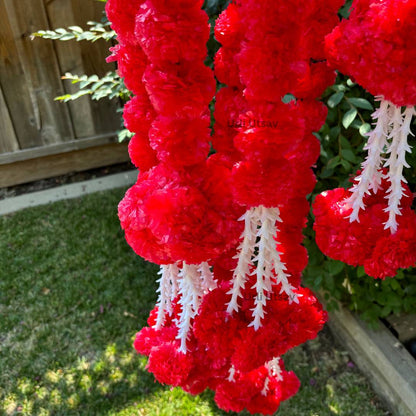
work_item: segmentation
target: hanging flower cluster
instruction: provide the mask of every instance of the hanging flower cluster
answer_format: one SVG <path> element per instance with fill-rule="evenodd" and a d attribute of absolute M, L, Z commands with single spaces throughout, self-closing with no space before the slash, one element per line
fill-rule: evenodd
<path fill-rule="evenodd" d="M 416 113 L 414 107 L 416 103 L 416 82 L 411 70 L 416 55 L 415 40 L 413 34 L 416 27 L 416 2 L 404 0 L 391 0 L 371 1 L 355 0 L 352 5 L 350 19 L 342 21 L 326 39 L 326 46 L 329 62 L 342 72 L 350 76 L 375 96 L 380 105 L 373 115 L 375 127 L 369 134 L 365 149 L 368 154 L 349 192 L 338 190 L 322 194 L 315 206 L 317 241 L 322 251 L 329 256 L 340 259 L 350 264 L 364 265 L 368 275 L 382 278 L 395 275 L 398 268 L 405 268 L 415 265 L 413 235 L 416 231 L 411 230 L 414 215 L 410 208 L 411 200 L 402 169 L 409 166 L 406 161 L 406 153 L 411 151 L 408 140 L 412 118 Z M 355 230 L 348 238 L 348 250 L 342 254 L 338 252 L 346 230 L 345 218 L 339 218 L 340 223 L 336 225 L 321 213 L 327 209 L 332 209 L 334 217 L 340 216 L 341 210 L 350 222 L 350 231 Z M 405 233 L 409 240 L 402 241 Z M 372 242 L 364 248 L 366 241 Z M 382 229 L 389 230 L 389 235 Z"/>
<path fill-rule="evenodd" d="M 267 318 L 265 313 L 266 297 L 275 290 L 288 296 L 289 301 L 299 302 L 295 290 L 300 284 L 300 275 L 307 262 L 307 254 L 302 244 L 302 229 L 306 223 L 307 208 L 306 197 L 315 187 L 315 177 L 311 168 L 319 156 L 320 150 L 319 142 L 312 133 L 320 128 L 326 118 L 326 109 L 317 99 L 335 79 L 335 72 L 326 66 L 323 37 L 338 23 L 337 12 L 343 1 L 328 1 L 323 9 L 321 1 L 294 2 L 278 2 L 270 0 L 261 2 L 247 0 L 233 2 L 217 20 L 215 34 L 222 46 L 215 59 L 216 77 L 226 85 L 216 96 L 216 117 L 214 147 L 229 160 L 232 167 L 232 189 L 235 200 L 247 210 L 242 218 L 245 226 L 240 242 L 227 311 L 231 314 L 239 311 L 239 301 L 247 284 L 254 285 L 256 292 L 251 325 L 256 331 Z M 296 99 L 286 104 L 281 99 L 289 94 Z M 282 211 L 290 212 L 289 222 L 282 220 Z M 293 225 L 286 233 L 288 222 Z"/>
<path fill-rule="evenodd" d="M 282 402 L 296 393 L 299 387 L 299 381 L 293 373 L 285 371 L 282 359 L 278 358 L 289 349 L 314 337 L 326 321 L 326 314 L 310 291 L 306 289 L 296 290 L 301 302 L 297 304 L 288 302 L 287 296 L 276 293 L 273 301 L 268 303 L 267 307 L 270 318 L 264 326 L 257 331 L 250 327 L 252 300 L 256 292 L 252 289 L 244 290 L 244 301 L 239 314 L 230 317 L 223 306 L 229 297 L 227 293 L 230 287 L 229 279 L 220 282 L 217 288 L 205 295 L 189 335 L 186 354 L 180 353 L 180 342 L 177 336 L 180 329 L 177 325 L 182 307 L 179 300 L 171 305 L 172 311 L 161 328 L 157 329 L 158 310 L 153 310 L 148 322 L 149 327 L 144 328 L 136 335 L 135 346 L 138 352 L 149 356 L 148 368 L 159 382 L 181 387 L 190 394 L 199 394 L 207 388 L 215 390 L 215 399 L 218 405 L 225 410 L 242 411 L 245 407 L 252 413 L 273 414 Z"/>
<path fill-rule="evenodd" d="M 126 85 L 130 87 L 130 79 L 134 84 L 131 92 L 136 94 L 126 106 L 124 116 L 127 127 L 141 136 L 140 143 L 146 142 L 152 156 L 146 156 L 146 147 L 135 146 L 134 139 L 129 149 L 133 160 L 141 170 L 136 185 L 129 190 L 119 206 L 119 216 L 127 240 L 136 253 L 148 260 L 166 266 L 160 282 L 159 326 L 163 324 L 163 317 L 168 308 L 167 304 L 180 294 L 183 307 L 180 317 L 181 350 L 185 352 L 188 333 L 204 293 L 214 285 L 207 261 L 218 256 L 236 243 L 242 228 L 236 220 L 241 213 L 230 197 L 229 181 L 230 171 L 216 158 L 207 159 L 210 139 L 210 121 L 209 104 L 214 95 L 216 86 L 213 72 L 203 64 L 209 32 L 206 13 L 201 10 L 202 1 L 182 0 L 173 8 L 168 2 L 152 0 L 136 2 L 133 10 L 124 8 L 126 1 L 114 0 L 107 3 L 108 15 L 116 30 L 120 24 L 124 30 L 134 30 L 134 38 L 121 36 L 119 45 L 115 51 L 121 74 L 125 76 Z M 138 64 L 139 59 L 141 64 L 133 70 L 129 63 Z M 140 123 L 145 114 L 151 115 L 145 119 L 144 127 Z M 183 39 L 187 39 L 187 46 L 183 46 Z"/>
<path fill-rule="evenodd" d="M 130 156 L 140 171 L 136 185 L 129 189 L 119 206 L 119 217 L 128 242 L 137 254 L 160 265 L 159 298 L 146 326 L 136 335 L 136 351 L 149 356 L 148 368 L 160 382 L 180 387 L 195 395 L 208 388 L 215 390 L 215 401 L 225 410 L 272 413 L 300 387 L 294 373 L 285 371 L 281 356 L 291 348 L 315 337 L 326 321 L 326 313 L 310 291 L 300 287 L 300 276 L 308 261 L 302 234 L 309 208 L 306 198 L 316 183 L 311 167 L 319 156 L 320 146 L 312 132 L 318 130 L 325 120 L 326 109 L 317 99 L 326 87 L 334 81 L 334 72 L 325 66 L 324 37 L 337 23 L 336 12 L 343 1 L 333 0 L 323 8 L 320 1 L 286 2 L 264 1 L 261 5 L 251 0 L 232 2 L 219 19 L 215 35 L 223 45 L 215 60 L 217 78 L 228 85 L 216 94 L 215 135 L 211 139 L 209 106 L 216 88 L 213 72 L 203 64 L 209 32 L 206 15 L 201 9 L 203 0 L 107 0 L 107 14 L 120 38 L 111 59 L 118 61 L 120 73 L 135 96 L 125 105 L 124 116 L 127 127 L 135 134 L 129 146 Z M 288 93 L 297 98 L 286 105 L 281 100 Z M 218 153 L 208 157 L 211 140 Z"/>

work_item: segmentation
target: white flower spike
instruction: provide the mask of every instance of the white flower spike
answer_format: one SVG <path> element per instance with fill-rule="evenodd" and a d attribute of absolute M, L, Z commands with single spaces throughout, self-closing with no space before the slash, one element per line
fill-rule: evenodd
<path fill-rule="evenodd" d="M 361 167 L 361 174 L 355 178 L 355 183 L 351 189 L 352 194 L 348 202 L 353 209 L 349 218 L 351 222 L 359 220 L 359 211 L 366 209 L 362 198 L 372 190 L 375 194 L 380 186 L 383 175 L 382 168 L 386 168 L 389 172 L 384 176 L 391 182 L 388 190 L 386 211 L 389 215 L 388 220 L 385 224 L 385 229 L 389 229 L 393 235 L 397 230 L 397 216 L 401 215 L 400 205 L 404 190 L 402 183 L 406 183 L 403 173 L 403 168 L 409 166 L 406 161 L 406 153 L 411 152 L 411 148 L 407 141 L 408 136 L 412 135 L 411 128 L 412 117 L 416 114 L 414 107 L 406 107 L 403 113 L 401 108 L 378 96 L 376 101 L 380 101 L 380 108 L 373 113 L 373 118 L 376 122 L 374 128 L 368 135 L 368 141 L 364 148 L 368 153 L 366 158 Z M 388 155 L 387 159 L 384 155 Z"/>
<path fill-rule="evenodd" d="M 289 297 L 290 302 L 294 301 L 298 303 L 298 298 L 294 291 L 294 287 L 288 281 L 289 276 L 286 272 L 286 266 L 281 262 L 280 254 L 276 248 L 277 244 L 276 238 L 278 230 L 276 224 L 281 221 L 279 208 L 266 208 L 262 206 L 249 209 L 242 218 L 245 222 L 245 228 L 242 235 L 242 241 L 239 248 L 237 266 L 234 272 L 233 281 L 233 287 L 229 292 L 231 298 L 226 311 L 231 314 L 234 311 L 239 311 L 238 298 L 242 296 L 242 291 L 250 274 L 256 276 L 256 282 L 253 287 L 256 289 L 255 306 L 253 309 L 253 320 L 250 324 L 256 331 L 261 326 L 261 322 L 264 317 L 266 304 L 268 296 L 272 293 L 273 286 L 280 285 L 281 287 L 280 293 L 286 293 Z M 258 263 L 254 269 L 254 262 Z M 253 256 L 257 250 L 257 256 Z M 249 269 L 253 269 L 252 273 Z"/>

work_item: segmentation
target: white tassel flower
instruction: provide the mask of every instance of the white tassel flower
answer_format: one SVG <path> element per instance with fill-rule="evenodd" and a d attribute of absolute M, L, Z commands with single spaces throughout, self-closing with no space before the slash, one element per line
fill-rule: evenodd
<path fill-rule="evenodd" d="M 282 370 L 280 364 L 280 357 L 275 357 L 265 365 L 269 372 L 269 375 L 275 378 L 279 381 L 283 381 L 283 375 Z"/>
<path fill-rule="evenodd" d="M 247 278 L 250 272 L 251 265 L 253 267 L 252 257 L 254 253 L 258 223 L 254 219 L 254 215 L 255 209 L 253 208 L 245 212 L 245 214 L 238 220 L 244 220 L 245 224 L 244 230 L 241 237 L 241 242 L 239 247 L 237 256 L 238 260 L 236 269 L 234 270 L 233 279 L 233 288 L 227 293 L 232 295 L 226 311 L 230 314 L 234 311 L 238 313 L 239 307 L 238 302 L 238 298 L 242 296 L 242 290 L 244 289 Z"/>
<path fill-rule="evenodd" d="M 173 312 L 172 303 L 180 294 L 179 302 L 182 306 L 182 312 L 176 322 L 179 330 L 177 338 L 181 340 L 181 344 L 180 351 L 186 353 L 186 342 L 193 318 L 197 315 L 199 307 L 201 303 L 203 295 L 216 288 L 217 284 L 207 261 L 198 265 L 189 265 L 184 262 L 181 271 L 176 264 L 162 265 L 158 274 L 162 277 L 158 278 L 159 287 L 157 291 L 159 294 L 157 304 L 158 308 L 158 312 L 155 329 L 161 329 L 166 319 L 166 314 L 172 315 Z"/>
<path fill-rule="evenodd" d="M 394 234 L 397 230 L 397 216 L 401 215 L 400 204 L 404 189 L 401 182 L 407 182 L 403 176 L 403 168 L 409 166 L 405 159 L 407 153 L 412 151 L 407 142 L 408 136 L 412 134 L 410 129 L 412 118 L 416 113 L 414 107 L 407 107 L 402 115 L 402 109 L 394 105 L 381 97 L 377 97 L 381 107 L 373 113 L 373 117 L 376 121 L 375 127 L 368 135 L 368 141 L 364 148 L 368 153 L 366 158 L 361 167 L 362 171 L 355 179 L 355 183 L 351 189 L 352 194 L 348 202 L 353 209 L 349 218 L 351 222 L 359 220 L 359 211 L 366 209 L 363 200 L 365 194 L 369 194 L 371 190 L 376 193 L 380 187 L 381 181 L 383 176 L 382 171 L 383 166 L 389 170 L 386 176 L 390 183 L 387 197 L 388 205 L 385 211 L 390 215 L 384 229 L 389 229 Z M 388 154 L 387 160 L 382 156 Z"/>
<path fill-rule="evenodd" d="M 231 382 L 235 382 L 236 380 L 235 381 L 236 370 L 234 366 L 232 365 L 229 369 L 229 374 L 227 380 L 227 381 Z"/>
<path fill-rule="evenodd" d="M 388 101 L 377 98 L 380 102 L 380 108 L 373 113 L 372 117 L 376 120 L 375 127 L 368 135 L 368 141 L 363 149 L 369 152 L 361 167 L 361 174 L 355 178 L 356 183 L 351 187 L 352 195 L 347 202 L 352 206 L 353 210 L 350 216 L 350 222 L 358 221 L 359 211 L 365 209 L 363 201 L 364 195 L 370 193 L 371 188 L 375 193 L 379 188 L 382 176 L 380 170 L 383 161 L 382 156 L 388 143 L 387 138 L 390 132 L 391 105 Z"/>
<path fill-rule="evenodd" d="M 201 276 L 203 293 L 205 294 L 213 290 L 217 287 L 217 283 L 214 279 L 214 277 L 208 262 L 205 262 L 200 264 L 198 271 L 199 272 Z"/>
<path fill-rule="evenodd" d="M 202 301 L 204 295 L 215 288 L 216 284 L 209 266 L 206 262 L 199 265 L 189 265 L 184 262 L 183 267 L 179 274 L 179 290 L 180 298 L 179 302 L 182 306 L 182 310 L 178 320 L 177 319 L 178 333 L 177 337 L 181 342 L 180 351 L 184 353 L 187 351 L 186 344 L 191 327 L 193 318 L 198 314 L 198 310 Z"/>
<path fill-rule="evenodd" d="M 252 288 L 256 288 L 255 306 L 253 310 L 253 321 L 249 324 L 256 330 L 261 326 L 261 322 L 264 317 L 267 299 L 274 285 L 281 285 L 280 293 L 286 293 L 291 301 L 299 302 L 297 296 L 294 292 L 294 288 L 288 281 L 289 276 L 286 272 L 286 267 L 281 261 L 280 254 L 277 250 L 276 245 L 277 230 L 276 223 L 281 221 L 279 208 L 266 208 L 262 206 L 249 209 L 242 218 L 245 222 L 245 227 L 242 237 L 242 242 L 239 249 L 237 266 L 234 272 L 233 281 L 233 286 L 229 293 L 231 298 L 226 311 L 231 314 L 234 311 L 239 311 L 238 298 L 241 297 L 247 279 L 250 274 L 250 269 L 256 261 L 258 265 L 251 274 L 256 276 L 256 282 Z M 257 256 L 252 257 L 257 248 Z"/>
<path fill-rule="evenodd" d="M 385 225 L 385 229 L 390 229 L 393 234 L 397 231 L 397 216 L 401 215 L 400 208 L 400 204 L 404 189 L 401 182 L 407 182 L 403 175 L 403 168 L 409 166 L 405 159 L 407 153 L 412 151 L 407 141 L 408 135 L 413 135 L 410 128 L 413 115 L 415 115 L 415 111 L 413 107 L 407 107 L 402 116 L 400 107 L 396 107 L 394 112 L 393 121 L 393 127 L 391 133 L 391 143 L 388 152 L 390 155 L 384 166 L 389 169 L 387 176 L 391 184 L 388 193 L 388 207 L 384 210 L 389 213 L 389 218 Z"/>
<path fill-rule="evenodd" d="M 158 278 L 159 288 L 156 290 L 159 294 L 157 304 L 158 309 L 158 313 L 155 328 L 160 331 L 165 321 L 166 313 L 171 315 L 173 311 L 172 308 L 172 302 L 176 297 L 178 293 L 178 278 L 179 270 L 176 264 L 172 264 L 170 265 L 162 265 L 158 274 L 162 277 Z"/>
<path fill-rule="evenodd" d="M 274 358 L 265 365 L 268 371 L 268 375 L 265 380 L 264 387 L 261 393 L 263 396 L 267 396 L 269 389 L 270 377 L 276 378 L 279 381 L 283 381 L 283 375 L 282 370 L 280 366 L 280 359 L 281 358 L 278 357 Z"/>

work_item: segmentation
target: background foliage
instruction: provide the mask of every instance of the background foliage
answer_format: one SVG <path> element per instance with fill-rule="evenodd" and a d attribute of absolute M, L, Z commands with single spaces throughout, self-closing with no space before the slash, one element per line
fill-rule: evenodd
<path fill-rule="evenodd" d="M 323 291 L 329 310 L 337 307 L 337 300 L 342 302 L 361 314 L 367 321 L 374 322 L 380 317 L 385 317 L 392 313 L 409 312 L 416 312 L 416 273 L 412 270 L 400 271 L 395 278 L 382 281 L 366 276 L 362 267 L 354 268 L 328 258 L 321 253 L 314 241 L 312 226 L 313 219 L 311 213 L 309 225 L 305 232 L 306 237 L 305 244 L 309 252 L 310 262 L 304 274 L 304 282 L 313 289 Z M 335 84 L 326 91 L 322 99 L 330 110 L 326 123 L 316 135 L 321 143 L 321 156 L 316 167 L 318 182 L 316 189 L 310 198 L 311 202 L 318 193 L 333 188 L 350 186 L 350 179 L 359 167 L 364 155 L 362 150 L 365 142 L 365 135 L 371 128 L 371 115 L 374 109 L 374 99 L 359 86 L 345 76 L 339 75 Z M 115 71 L 107 73 L 102 79 L 96 76 L 66 74 L 63 78 L 79 85 L 80 89 L 77 93 L 57 97 L 57 100 L 66 102 L 88 94 L 94 99 L 120 99 L 123 104 L 131 95 Z M 110 29 L 108 20 L 104 15 L 101 22 L 89 22 L 87 31 L 75 25 L 65 29 L 38 31 L 34 36 L 64 41 L 70 40 L 94 42 L 103 39 L 111 43 L 115 41 L 115 33 Z M 209 16 L 212 29 L 216 18 L 227 5 L 230 0 L 205 0 L 204 7 Z M 407 158 L 412 167 L 407 169 L 405 173 L 412 191 L 416 189 L 416 152 Z M 212 35 L 208 45 L 209 56 L 207 64 L 212 66 L 213 57 L 219 46 Z M 352 0 L 348 0 L 340 10 L 340 16 L 347 18 Z M 120 141 L 130 137 L 130 133 L 124 129 L 119 134 Z"/>

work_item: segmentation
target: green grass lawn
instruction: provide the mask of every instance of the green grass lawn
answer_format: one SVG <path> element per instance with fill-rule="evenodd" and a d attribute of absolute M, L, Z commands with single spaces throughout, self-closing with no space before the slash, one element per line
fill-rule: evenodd
<path fill-rule="evenodd" d="M 135 354 L 131 344 L 135 333 L 143 324 L 156 299 L 155 284 L 157 267 L 139 259 L 126 244 L 116 216 L 117 205 L 123 194 L 123 190 L 115 190 L 42 207 L 28 209 L 0 219 L 0 415 L 83 415 L 88 416 L 179 415 L 226 415 L 215 406 L 211 391 L 195 397 L 155 382 L 153 376 L 145 371 L 146 359 Z M 286 366 L 295 372 L 303 383 L 298 395 L 282 405 L 278 414 L 287 416 L 344 415 L 380 416 L 388 414 L 382 407 L 363 376 L 350 363 L 347 353 L 337 347 L 328 332 L 324 331 L 317 339 L 285 355 Z"/>

